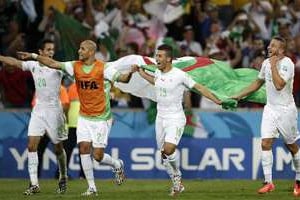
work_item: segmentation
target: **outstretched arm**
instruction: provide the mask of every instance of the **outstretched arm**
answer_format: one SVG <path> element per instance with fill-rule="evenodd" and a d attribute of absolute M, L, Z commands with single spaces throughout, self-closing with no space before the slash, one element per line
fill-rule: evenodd
<path fill-rule="evenodd" d="M 37 55 L 39 54 L 24 52 L 17 52 L 18 56 L 22 59 L 32 59 L 36 60 L 42 64 L 47 66 L 51 68 L 57 69 L 61 69 L 62 66 L 61 63 L 51 58 L 43 56 Z"/>
<path fill-rule="evenodd" d="M 131 78 L 133 73 L 137 70 L 133 65 L 131 68 L 131 71 L 125 74 L 121 74 L 118 78 L 117 80 L 118 82 L 127 83 L 129 82 Z"/>
<path fill-rule="evenodd" d="M 15 58 L 6 56 L 1 56 L 0 54 L 0 62 L 2 62 L 8 65 L 13 66 L 20 68 L 22 68 L 22 61 L 19 60 Z"/>
<path fill-rule="evenodd" d="M 143 69 L 140 67 L 136 65 L 134 65 L 132 66 L 133 70 L 134 71 L 138 71 L 141 77 L 148 81 L 150 83 L 154 85 L 155 83 L 154 78 L 155 77 L 145 72 L 144 69 Z"/>
<path fill-rule="evenodd" d="M 237 95 L 236 95 L 231 98 L 238 100 L 238 101 L 244 97 L 247 96 L 256 91 L 264 84 L 264 80 L 260 79 L 255 80 L 251 85 L 250 85 L 242 91 Z"/>
<path fill-rule="evenodd" d="M 197 90 L 199 92 L 204 96 L 211 100 L 215 103 L 219 105 L 222 103 L 221 100 L 220 100 L 212 93 L 205 87 L 203 85 L 196 83 L 193 88 Z"/>

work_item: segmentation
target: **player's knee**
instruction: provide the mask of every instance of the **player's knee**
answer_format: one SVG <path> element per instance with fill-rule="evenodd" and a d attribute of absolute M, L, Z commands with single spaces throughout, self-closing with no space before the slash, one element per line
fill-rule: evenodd
<path fill-rule="evenodd" d="M 28 143 L 27 147 L 29 152 L 36 152 L 37 150 L 38 144 L 32 143 L 33 142 L 29 143 Z"/>
<path fill-rule="evenodd" d="M 164 157 L 168 157 L 168 156 L 173 154 L 175 151 L 174 149 L 170 148 L 166 148 L 161 151 L 161 152 Z"/>
<path fill-rule="evenodd" d="M 90 145 L 87 143 L 80 143 L 79 146 L 79 150 L 80 154 L 89 154 L 91 151 Z"/>
<path fill-rule="evenodd" d="M 272 143 L 268 141 L 264 141 L 264 139 L 261 144 L 261 146 L 262 150 L 266 151 L 267 150 L 271 150 L 272 146 Z"/>
<path fill-rule="evenodd" d="M 101 162 L 104 156 L 104 152 L 98 151 L 94 152 L 93 151 L 93 156 L 96 161 Z"/>
<path fill-rule="evenodd" d="M 63 153 L 64 148 L 63 150 L 63 144 L 61 143 L 57 143 L 59 144 L 55 144 L 54 147 L 54 151 L 56 155 L 61 155 L 59 154 Z"/>

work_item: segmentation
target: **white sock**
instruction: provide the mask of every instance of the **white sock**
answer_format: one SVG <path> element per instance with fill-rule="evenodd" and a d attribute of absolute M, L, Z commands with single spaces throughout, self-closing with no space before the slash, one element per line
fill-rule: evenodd
<path fill-rule="evenodd" d="M 32 185 L 38 185 L 38 156 L 37 152 L 28 152 L 28 170 L 30 178 L 30 181 Z"/>
<path fill-rule="evenodd" d="M 57 157 L 58 164 L 59 170 L 60 176 L 59 174 L 59 179 L 64 178 L 68 177 L 67 176 L 67 168 L 66 153 L 64 149 L 63 148 L 63 152 L 59 155 Z"/>
<path fill-rule="evenodd" d="M 167 172 L 171 179 L 173 178 L 173 169 L 168 160 L 169 159 L 161 159 L 163 160 L 163 164 L 165 167 Z"/>
<path fill-rule="evenodd" d="M 92 188 L 96 190 L 96 187 L 94 179 L 93 169 L 93 165 L 92 160 L 90 154 L 82 154 L 80 155 L 82 167 L 87 181 L 90 189 L 91 188 Z"/>
<path fill-rule="evenodd" d="M 120 162 L 116 159 L 112 158 L 109 154 L 104 153 L 104 155 L 102 161 L 99 163 L 102 164 L 110 166 L 115 169 L 115 168 L 119 168 L 121 167 Z"/>
<path fill-rule="evenodd" d="M 273 155 L 271 150 L 267 151 L 262 151 L 262 163 L 263 171 L 265 179 L 265 182 L 272 183 L 272 171 L 273 159 Z"/>
<path fill-rule="evenodd" d="M 300 150 L 298 150 L 298 151 L 293 157 L 293 162 L 296 173 L 295 180 L 299 180 L 300 182 Z"/>
<path fill-rule="evenodd" d="M 172 154 L 168 156 L 166 156 L 168 160 L 169 163 L 173 170 L 173 175 L 176 175 L 181 176 L 181 172 L 179 166 L 179 157 L 176 149 L 175 152 Z"/>

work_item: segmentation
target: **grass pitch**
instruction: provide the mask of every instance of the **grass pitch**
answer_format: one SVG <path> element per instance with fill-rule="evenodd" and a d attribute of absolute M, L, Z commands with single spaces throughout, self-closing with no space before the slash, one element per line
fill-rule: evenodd
<path fill-rule="evenodd" d="M 89 199 L 131 200 L 151 200 L 174 199 L 174 198 L 168 196 L 168 191 L 171 184 L 169 180 L 128 180 L 121 186 L 114 185 L 111 180 L 97 180 L 96 184 L 98 188 L 99 195 L 96 197 L 81 197 L 80 193 L 84 192 L 87 188 L 86 180 L 70 180 L 68 184 L 68 190 L 66 194 L 62 195 L 56 194 L 55 191 L 57 184 L 57 180 L 40 180 L 41 193 L 30 196 L 24 196 L 23 192 L 28 185 L 28 180 L 22 179 L 0 179 L 0 200 L 40 199 L 45 200 L 51 199 L 64 200 Z M 293 180 L 276 180 L 274 181 L 276 188 L 274 192 L 264 195 L 259 195 L 255 192 L 261 185 L 261 181 L 241 180 L 184 180 L 184 183 L 186 190 L 175 199 L 198 200 L 222 200 L 226 199 L 235 200 L 257 200 L 261 199 L 268 200 L 282 200 L 295 199 L 292 194 Z"/>

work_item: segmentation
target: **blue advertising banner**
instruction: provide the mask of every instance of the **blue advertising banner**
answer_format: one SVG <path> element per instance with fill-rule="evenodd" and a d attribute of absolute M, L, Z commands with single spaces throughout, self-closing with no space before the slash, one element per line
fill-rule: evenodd
<path fill-rule="evenodd" d="M 187 120 L 193 127 L 193 134 L 183 137 L 179 146 L 180 159 L 180 163 L 184 178 L 193 178 L 208 179 L 212 178 L 225 179 L 259 179 L 263 178 L 262 168 L 260 162 L 260 143 L 259 134 L 261 115 L 261 111 L 255 111 L 251 112 L 197 112 L 193 118 L 187 118 Z M 160 159 L 160 152 L 156 150 L 154 125 L 148 123 L 145 112 L 122 112 L 114 113 L 115 122 L 113 126 L 106 151 L 114 157 L 123 159 L 125 163 L 126 173 L 129 178 L 168 178 Z M 11 178 L 21 178 L 28 177 L 27 166 L 27 128 L 30 117 L 30 112 L 19 113 L 9 112 L 0 112 L 0 177 Z M 275 141 L 273 151 L 274 159 L 273 172 L 274 178 L 294 178 L 294 172 L 291 166 L 292 158 L 290 154 L 284 146 L 282 140 Z M 55 155 L 50 144 L 44 155 L 41 174 L 42 178 L 53 178 L 57 168 Z M 78 149 L 75 148 L 69 166 L 69 175 L 75 178 L 79 176 L 79 162 Z M 111 169 L 107 166 L 102 166 L 94 162 L 95 176 L 101 178 L 111 178 L 112 174 Z"/>
<path fill-rule="evenodd" d="M 241 138 L 237 139 L 201 139 L 183 138 L 179 146 L 180 159 L 180 163 L 184 178 L 197 179 L 209 179 L 213 178 L 224 179 L 248 179 L 261 177 L 261 171 L 258 160 L 257 170 L 253 170 L 255 159 L 259 159 L 259 153 L 251 154 L 255 152 L 252 144 L 259 141 L 246 140 Z M 143 178 L 147 179 L 160 178 L 166 178 L 168 177 L 161 162 L 160 153 L 156 148 L 154 139 L 110 139 L 108 148 L 105 150 L 114 157 L 124 159 L 126 174 L 128 178 Z M 6 139 L 3 144 L 4 148 L 3 157 L 1 164 L 0 177 L 21 178 L 28 177 L 27 166 L 27 159 L 26 140 L 10 139 Z M 288 157 L 289 153 L 285 152 L 282 146 L 276 146 L 277 153 L 274 156 L 274 164 L 275 168 L 274 177 L 283 178 L 289 178 L 294 174 L 290 170 L 282 171 L 290 166 L 291 159 Z M 55 155 L 50 147 L 44 155 L 41 174 L 42 178 L 53 178 L 57 168 Z M 79 174 L 79 168 L 78 149 L 74 150 L 69 166 L 69 173 L 71 177 L 76 178 Z M 106 166 L 101 166 L 94 161 L 95 177 L 100 178 L 111 178 L 112 174 L 111 169 Z M 252 173 L 255 172 L 255 177 Z"/>

